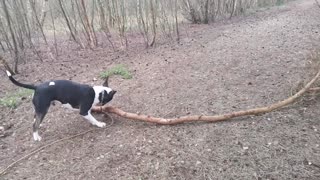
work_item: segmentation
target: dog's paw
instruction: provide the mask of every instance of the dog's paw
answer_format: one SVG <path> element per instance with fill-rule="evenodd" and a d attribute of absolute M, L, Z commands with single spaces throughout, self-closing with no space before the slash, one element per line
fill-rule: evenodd
<path fill-rule="evenodd" d="M 38 132 L 34 132 L 33 135 L 34 140 L 37 141 L 41 141 L 41 137 L 39 136 Z"/>
<path fill-rule="evenodd" d="M 97 122 L 96 125 L 97 126 L 101 128 L 106 126 L 106 123 L 102 122 Z"/>

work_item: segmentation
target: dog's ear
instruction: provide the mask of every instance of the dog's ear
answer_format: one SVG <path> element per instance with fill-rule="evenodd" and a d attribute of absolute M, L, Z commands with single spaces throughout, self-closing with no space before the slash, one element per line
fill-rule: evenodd
<path fill-rule="evenodd" d="M 108 81 L 109 77 L 108 75 L 105 79 L 104 83 L 103 84 L 104 87 L 108 87 Z"/>
<path fill-rule="evenodd" d="M 112 90 L 108 93 L 105 89 L 104 92 L 105 96 L 108 95 L 108 96 L 112 96 L 118 91 Z"/>
<path fill-rule="evenodd" d="M 111 96 L 112 94 L 112 96 L 118 91 L 112 90 L 110 93 Z"/>

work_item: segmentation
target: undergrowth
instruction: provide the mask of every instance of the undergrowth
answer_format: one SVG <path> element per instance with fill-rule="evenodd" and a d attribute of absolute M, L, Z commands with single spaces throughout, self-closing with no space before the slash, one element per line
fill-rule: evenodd
<path fill-rule="evenodd" d="M 275 4 L 276 6 L 280 6 L 284 4 L 285 3 L 284 0 L 277 0 Z"/>
<path fill-rule="evenodd" d="M 33 91 L 28 89 L 19 89 L 18 91 L 10 93 L 8 93 L 5 97 L 1 98 L 0 99 L 0 106 L 3 106 L 8 107 L 13 109 L 18 107 L 19 103 L 25 98 L 30 97 L 33 93 Z"/>
<path fill-rule="evenodd" d="M 109 77 L 113 75 L 119 75 L 124 79 L 131 79 L 132 77 L 132 76 L 130 72 L 124 65 L 120 64 L 118 65 L 117 65 L 106 71 L 101 73 L 100 76 L 101 78 L 105 78 Z"/>

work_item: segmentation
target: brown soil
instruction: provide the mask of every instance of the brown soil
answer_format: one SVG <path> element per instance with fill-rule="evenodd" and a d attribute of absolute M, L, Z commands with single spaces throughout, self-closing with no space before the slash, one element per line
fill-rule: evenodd
<path fill-rule="evenodd" d="M 114 116 L 115 122 L 111 127 L 100 129 L 92 126 L 77 114 L 62 108 L 58 105 L 52 107 L 46 117 L 40 131 L 43 140 L 37 143 L 32 140 L 33 109 L 31 99 L 27 98 L 14 111 L 1 106 L 0 124 L 14 125 L 6 132 L 8 136 L 0 138 L 0 169 L 4 168 L 13 161 L 38 148 L 55 140 L 94 128 L 96 130 L 83 136 L 62 142 L 43 150 L 18 164 L 4 175 L 1 179 L 185 179 L 320 179 L 320 107 L 319 98 L 299 102 L 285 109 L 260 116 L 246 117 L 219 123 L 191 123 L 172 126 L 165 126 L 127 120 Z M 110 84 L 118 93 L 111 104 L 130 112 L 137 112 L 164 117 L 173 117 L 191 114 L 204 114 L 211 115 L 266 105 L 288 97 L 299 83 L 309 77 L 308 60 L 309 53 L 320 46 L 320 9 L 315 5 L 313 0 L 300 0 L 287 5 L 258 11 L 232 20 L 209 25 L 185 25 L 180 44 L 163 44 L 146 51 L 141 43 L 132 43 L 128 51 L 113 52 L 105 48 L 93 50 L 80 50 L 67 43 L 60 43 L 61 54 L 57 60 L 44 59 L 43 63 L 30 56 L 27 64 L 20 65 L 21 73 L 15 77 L 22 81 L 35 83 L 51 79 L 68 79 L 94 85 L 102 82 L 92 80 L 98 77 L 99 73 L 119 63 L 124 64 L 133 72 L 133 79 L 124 80 L 119 77 L 111 77 Z M 10 83 L 5 74 L 0 73 L 0 96 L 4 96 L 5 92 L 14 91 L 19 88 Z M 100 120 L 104 119 L 102 115 L 95 115 Z"/>

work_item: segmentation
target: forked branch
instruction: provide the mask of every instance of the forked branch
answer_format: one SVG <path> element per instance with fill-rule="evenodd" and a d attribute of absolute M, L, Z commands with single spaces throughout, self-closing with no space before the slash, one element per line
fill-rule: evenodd
<path fill-rule="evenodd" d="M 115 114 L 128 119 L 137 120 L 167 125 L 174 124 L 189 122 L 197 121 L 214 122 L 228 120 L 237 117 L 252 115 L 256 115 L 270 112 L 279 109 L 292 103 L 298 98 L 302 96 L 313 84 L 320 76 L 320 69 L 319 71 L 312 80 L 308 83 L 298 92 L 294 95 L 284 100 L 275 103 L 268 106 L 235 112 L 219 115 L 210 116 L 204 115 L 185 116 L 177 118 L 172 118 L 168 119 L 157 117 L 126 112 L 118 108 L 109 106 L 104 106 L 94 107 L 92 110 L 96 112 L 111 113 Z"/>

